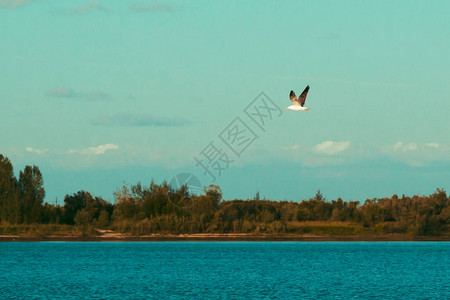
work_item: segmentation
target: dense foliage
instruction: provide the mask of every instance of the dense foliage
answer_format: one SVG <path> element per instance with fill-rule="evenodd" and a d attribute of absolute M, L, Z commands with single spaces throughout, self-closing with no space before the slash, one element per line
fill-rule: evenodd
<path fill-rule="evenodd" d="M 0 219 L 1 223 L 19 224 L 22 223 L 38 223 L 42 221 L 43 207 L 43 202 L 45 195 L 45 191 L 43 187 L 43 177 L 38 167 L 34 166 L 26 166 L 24 170 L 20 172 L 18 180 L 15 178 L 12 165 L 8 158 L 0 154 Z"/>
<path fill-rule="evenodd" d="M 64 206 L 59 206 L 43 203 L 45 194 L 42 175 L 37 167 L 26 166 L 18 180 L 14 177 L 12 165 L 8 159 L 0 154 L 0 223 L 5 226 L 13 224 L 65 224 L 91 230 L 95 228 L 112 229 L 122 232 L 137 235 L 157 233 L 288 233 L 363 234 L 368 232 L 389 234 L 393 233 L 418 235 L 422 236 L 435 235 L 448 235 L 450 231 L 450 200 L 445 191 L 440 189 L 428 196 L 399 197 L 395 195 L 389 198 L 369 199 L 362 204 L 358 201 L 345 202 L 341 199 L 327 201 L 319 190 L 313 198 L 299 202 L 261 200 L 258 192 L 254 199 L 223 201 L 220 187 L 211 184 L 201 195 L 190 195 L 187 185 L 175 190 L 165 182 L 159 185 L 153 182 L 147 187 L 140 184 L 125 186 L 120 190 L 116 191 L 114 205 L 85 191 L 80 191 L 72 195 L 65 195 Z"/>

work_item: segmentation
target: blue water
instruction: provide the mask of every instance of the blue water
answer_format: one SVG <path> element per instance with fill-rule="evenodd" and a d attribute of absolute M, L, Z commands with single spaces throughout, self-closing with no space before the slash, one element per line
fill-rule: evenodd
<path fill-rule="evenodd" d="M 177 299 L 196 298 L 230 299 L 245 298 L 276 298 L 280 299 L 307 298 L 366 298 L 375 297 L 401 299 L 450 299 L 450 243 L 439 242 L 196 242 L 31 242 L 27 243 L 0 243 L 0 298 L 23 298 L 27 299 L 50 298 L 78 299 L 83 298 L 111 298 L 115 299 L 164 298 Z"/>

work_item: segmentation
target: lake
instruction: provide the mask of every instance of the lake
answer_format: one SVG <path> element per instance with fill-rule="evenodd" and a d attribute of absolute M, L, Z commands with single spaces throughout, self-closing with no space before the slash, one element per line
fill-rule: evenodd
<path fill-rule="evenodd" d="M 445 242 L 15 242 L 0 244 L 0 298 L 62 298 L 66 299 L 93 298 L 125 299 L 160 298 L 180 299 L 193 298 L 233 299 L 244 298 L 264 299 L 366 298 L 422 299 L 429 298 L 450 299 L 450 242 Z"/>

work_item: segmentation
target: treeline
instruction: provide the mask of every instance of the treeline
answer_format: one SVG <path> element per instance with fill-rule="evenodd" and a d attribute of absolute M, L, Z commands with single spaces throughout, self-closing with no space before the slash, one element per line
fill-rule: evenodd
<path fill-rule="evenodd" d="M 425 236 L 438 235 L 448 235 L 450 231 L 450 200 L 445 191 L 440 189 L 428 196 L 399 197 L 395 195 L 389 198 L 369 199 L 362 204 L 358 201 L 345 202 L 341 199 L 327 201 L 319 190 L 312 199 L 297 202 L 261 200 L 258 192 L 253 199 L 224 201 L 220 187 L 211 184 L 201 195 L 190 195 L 187 185 L 175 190 L 165 182 L 158 184 L 151 182 L 149 186 L 139 184 L 126 186 L 114 193 L 114 203 L 110 203 L 85 191 L 65 196 L 63 206 L 57 206 L 43 202 L 45 194 L 42 175 L 37 167 L 28 166 L 21 172 L 18 180 L 14 177 L 11 162 L 0 154 L 0 223 L 4 225 L 13 224 L 65 224 L 93 232 L 97 229 L 110 229 L 129 234 L 138 235 L 160 233 L 301 233 L 319 232 L 326 234 L 351 234 L 376 233 L 391 234 L 395 233 Z M 316 224 L 315 230 L 311 231 L 311 227 L 311 223 Z"/>
<path fill-rule="evenodd" d="M 14 175 L 13 167 L 8 158 L 0 154 L 0 223 L 5 224 L 40 223 L 42 221 L 43 207 L 43 203 L 45 196 L 45 191 L 43 187 L 43 177 L 38 167 L 34 166 L 27 166 L 20 172 L 18 180 Z"/>
<path fill-rule="evenodd" d="M 186 186 L 174 191 L 166 182 L 160 185 L 151 182 L 150 187 L 143 187 L 139 184 L 123 189 L 115 194 L 116 202 L 111 220 L 117 230 L 134 234 L 165 233 L 248 233 L 252 232 L 267 233 L 305 233 L 304 222 L 318 221 L 322 224 L 332 223 L 337 224 L 343 223 L 355 224 L 384 233 L 398 233 L 420 235 L 441 235 L 450 233 L 450 200 L 444 190 L 439 189 L 430 196 L 399 197 L 395 195 L 389 198 L 369 199 L 362 205 L 357 201 L 344 202 L 341 198 L 327 202 L 319 190 L 313 198 L 301 202 L 260 200 L 258 192 L 254 199 L 222 201 L 222 192 L 218 186 L 211 185 L 205 190 L 203 195 L 189 195 Z M 348 233 L 359 233 L 356 231 L 343 230 Z"/>

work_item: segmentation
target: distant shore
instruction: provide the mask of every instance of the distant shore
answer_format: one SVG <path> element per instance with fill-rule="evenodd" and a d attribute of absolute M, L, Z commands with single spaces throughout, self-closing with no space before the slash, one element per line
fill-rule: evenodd
<path fill-rule="evenodd" d="M 136 236 L 117 234 L 107 234 L 96 236 L 68 236 L 60 235 L 38 236 L 4 235 L 0 235 L 0 242 L 33 242 L 56 241 L 78 241 L 107 242 L 116 241 L 114 242 L 141 241 L 300 241 L 311 242 L 315 241 L 319 242 L 336 241 L 427 241 L 450 241 L 450 236 L 408 236 L 402 235 L 368 236 L 329 236 L 307 235 L 283 235 L 261 234 L 181 234 L 177 235 L 171 234 L 160 234 Z"/>

